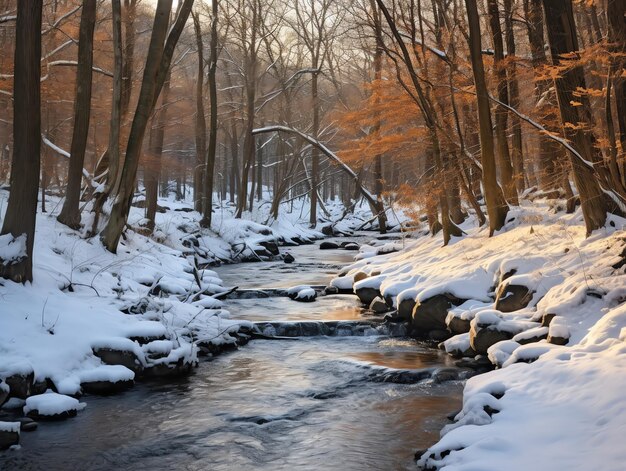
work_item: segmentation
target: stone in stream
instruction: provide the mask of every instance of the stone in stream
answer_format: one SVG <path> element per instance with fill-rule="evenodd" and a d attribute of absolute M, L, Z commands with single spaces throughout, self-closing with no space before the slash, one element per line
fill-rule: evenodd
<path fill-rule="evenodd" d="M 96 357 L 100 358 L 102 362 L 108 365 L 121 365 L 137 373 L 142 371 L 143 367 L 142 363 L 137 356 L 134 351 L 130 350 L 118 349 L 107 347 L 94 347 L 93 352 Z"/>
<path fill-rule="evenodd" d="M 76 399 L 69 396 L 50 392 L 27 398 L 23 410 L 27 417 L 34 419 L 55 421 L 53 420 L 64 420 L 71 417 L 75 417 L 78 410 L 82 410 L 86 405 L 80 402 Z"/>
<path fill-rule="evenodd" d="M 30 418 L 26 417 L 23 417 L 18 419 L 20 423 L 20 431 L 25 432 L 30 432 L 36 430 L 38 426 L 38 422 L 37 422 Z"/>
<path fill-rule="evenodd" d="M 377 297 L 380 297 L 380 292 L 378 289 L 369 287 L 365 287 L 361 288 L 355 289 L 355 293 L 359 298 L 362 303 L 369 306 Z"/>
<path fill-rule="evenodd" d="M 449 293 L 443 293 L 431 297 L 422 301 L 418 301 L 415 305 L 412 315 L 412 328 L 414 335 L 425 337 L 432 331 L 447 331 L 446 319 L 449 309 L 453 306 L 462 304 L 465 301 Z M 443 340 L 439 338 L 436 340 Z"/>
<path fill-rule="evenodd" d="M 316 291 L 312 288 L 307 288 L 300 290 L 292 299 L 299 302 L 314 302 L 317 296 Z"/>
<path fill-rule="evenodd" d="M 398 316 L 407 322 L 411 321 L 412 317 L 413 310 L 416 304 L 416 300 L 412 298 L 406 298 L 401 301 L 398 306 Z"/>
<path fill-rule="evenodd" d="M 450 315 L 446 320 L 447 327 L 450 332 L 455 335 L 466 333 L 470 332 L 470 327 L 471 321 L 468 319 L 463 319 L 456 316 Z"/>
<path fill-rule="evenodd" d="M 5 383 L 10 387 L 10 396 L 22 399 L 25 399 L 32 394 L 32 390 L 34 383 L 34 372 L 31 367 L 29 372 L 24 372 L 16 373 L 5 378 Z"/>
<path fill-rule="evenodd" d="M 327 241 L 322 241 L 319 247 L 320 249 L 321 250 L 339 249 L 339 245 L 333 242 Z"/>
<path fill-rule="evenodd" d="M 10 391 L 10 387 L 1 379 L 0 380 L 0 406 L 1 406 L 8 400 Z"/>
<path fill-rule="evenodd" d="M 351 243 L 347 243 L 341 247 L 345 250 L 352 251 L 358 251 L 360 247 L 359 246 L 359 245 L 353 242 L 349 242 Z"/>
<path fill-rule="evenodd" d="M 370 304 L 368 308 L 377 314 L 382 314 L 389 311 L 389 307 L 385 301 L 380 297 L 376 297 Z"/>
<path fill-rule="evenodd" d="M 4 422 L 0 421 L 0 450 L 5 450 L 15 445 L 19 445 L 20 433 L 20 422 Z"/>
<path fill-rule="evenodd" d="M 294 262 L 295 260 L 295 258 L 291 254 L 287 252 L 284 256 L 283 259 L 284 263 L 289 264 Z"/>

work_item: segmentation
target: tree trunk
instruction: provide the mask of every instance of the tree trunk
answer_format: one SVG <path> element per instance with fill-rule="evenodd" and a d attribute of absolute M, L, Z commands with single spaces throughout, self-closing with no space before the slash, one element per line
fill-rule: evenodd
<path fill-rule="evenodd" d="M 216 75 L 218 54 L 217 55 L 218 39 L 217 29 L 218 19 L 218 0 L 212 0 L 212 19 L 211 28 L 210 59 L 208 75 L 208 80 L 210 107 L 209 140 L 205 163 L 205 180 L 204 195 L 205 201 L 203 205 L 204 214 L 201 224 L 207 227 L 211 227 L 213 200 L 214 172 L 216 155 L 218 123 L 217 118 L 218 112 Z"/>
<path fill-rule="evenodd" d="M 606 16 L 608 25 L 608 38 L 610 50 L 614 55 L 611 59 L 611 69 L 613 80 L 613 91 L 615 98 L 619 136 L 619 140 L 621 144 L 622 158 L 622 166 L 621 171 L 622 181 L 622 185 L 626 186 L 626 162 L 624 162 L 624 155 L 626 152 L 626 74 L 625 70 L 626 56 L 626 17 L 623 15 L 626 10 L 626 0 L 607 0 Z"/>
<path fill-rule="evenodd" d="M 520 109 L 519 86 L 517 77 L 516 56 L 516 47 L 514 30 L 513 25 L 513 11 L 512 0 L 504 0 L 505 28 L 505 36 L 507 52 L 509 62 L 508 75 L 509 102 L 512 107 L 516 109 Z M 523 193 L 526 187 L 525 178 L 521 122 L 519 117 L 513 113 L 511 116 L 511 130 L 512 134 L 511 149 L 511 156 L 513 167 L 513 176 L 516 187 L 519 194 Z"/>
<path fill-rule="evenodd" d="M 204 187 L 203 176 L 205 174 L 206 132 L 206 123 L 204 111 L 204 99 L 203 95 L 204 75 L 204 62 L 202 33 L 199 19 L 197 15 L 192 12 L 196 42 L 198 61 L 198 66 L 196 84 L 196 109 L 195 132 L 196 158 L 194 170 L 194 207 L 196 211 L 202 212 L 204 200 L 203 191 Z"/>
<path fill-rule="evenodd" d="M 148 221 L 148 229 L 152 232 L 155 226 L 155 220 L 157 208 L 158 194 L 158 184 L 161 173 L 161 163 L 164 141 L 165 129 L 167 122 L 167 108 L 169 99 L 170 85 L 170 74 L 168 74 L 161 96 L 161 106 L 152 122 L 156 124 L 152 130 L 148 155 L 150 160 L 146 164 L 144 171 L 144 182 L 146 193 L 146 217 Z"/>
<path fill-rule="evenodd" d="M 501 229 L 504 225 L 508 209 L 503 193 L 497 182 L 490 106 L 483 65 L 479 17 L 475 0 L 465 0 L 468 18 L 470 51 L 474 80 L 476 89 L 481 153 L 483 185 L 491 235 L 496 231 Z"/>
<path fill-rule="evenodd" d="M 65 199 L 63 207 L 57 219 L 62 223 L 75 230 L 80 227 L 81 217 L 79 208 L 84 160 L 87 142 L 91 109 L 92 76 L 93 56 L 93 37 L 96 19 L 97 0 L 83 0 L 79 34 L 78 53 L 78 60 L 74 109 L 74 122 Z"/>
<path fill-rule="evenodd" d="M 169 70 L 174 49 L 189 15 L 193 4 L 193 0 L 185 0 L 180 10 L 179 16 L 167 36 L 172 0 L 159 0 L 157 6 L 139 98 L 128 140 L 125 160 L 120 181 L 120 187 L 107 224 L 102 235 L 104 244 L 109 251 L 115 252 L 127 219 L 131 204 L 134 190 L 139 159 L 147 125 Z"/>
<path fill-rule="evenodd" d="M 314 146 L 311 150 L 311 180 L 310 203 L 310 214 L 309 223 L 311 228 L 315 227 L 317 223 L 318 190 L 319 172 L 319 152 Z M 319 113 L 318 72 L 312 73 L 311 90 L 313 112 L 312 135 L 317 141 L 319 137 L 320 118 Z M 312 63 L 313 69 L 317 69 L 317 63 Z"/>
<path fill-rule="evenodd" d="M 574 95 L 578 88 L 586 89 L 582 65 L 576 65 L 565 70 L 554 82 L 558 100 L 561 119 L 564 125 L 565 135 L 582 157 L 589 162 L 599 162 L 593 134 L 586 127 L 591 124 L 591 114 L 587 103 L 577 107 L 571 104 L 580 100 Z M 568 60 L 562 56 L 574 54 L 578 51 L 578 44 L 571 0 L 543 0 L 545 19 L 551 53 L 551 60 L 554 65 L 561 65 Z M 604 225 L 607 213 L 614 205 L 608 204 L 607 197 L 602 191 L 593 170 L 570 153 L 574 178 L 580 197 L 583 214 L 588 234 Z"/>
<path fill-rule="evenodd" d="M 32 259 L 34 242 L 40 167 L 41 118 L 40 109 L 40 80 L 42 5 L 41 0 L 20 0 L 17 4 L 17 20 L 15 32 L 13 111 L 13 133 L 14 143 L 10 182 L 10 192 L 2 228 L 1 235 L 10 234 L 15 238 L 25 235 L 26 256 L 14 263 L 6 264 L 0 259 L 0 276 L 21 283 L 32 281 Z"/>
<path fill-rule="evenodd" d="M 510 204 L 518 205 L 518 197 L 517 192 L 513 178 L 513 171 L 507 138 L 508 116 L 508 110 L 498 105 L 495 110 L 495 129 L 500 177 L 505 197 Z M 502 35 L 497 0 L 488 0 L 488 5 L 490 24 L 493 39 L 494 51 L 494 74 L 497 79 L 497 90 L 498 100 L 503 103 L 508 105 L 508 87 L 506 75 L 506 70 L 504 66 L 504 55 Z"/>

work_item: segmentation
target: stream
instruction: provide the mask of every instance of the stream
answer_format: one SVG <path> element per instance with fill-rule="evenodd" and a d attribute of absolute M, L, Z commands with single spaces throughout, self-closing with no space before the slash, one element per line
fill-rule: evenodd
<path fill-rule="evenodd" d="M 460 408 L 462 383 L 458 381 L 435 382 L 425 381 L 409 384 L 371 381 L 371 372 L 387 368 L 412 370 L 453 365 L 446 355 L 409 339 L 380 336 L 308 337 L 295 340 L 254 340 L 237 351 L 216 357 L 213 361 L 202 360 L 193 375 L 173 383 L 143 382 L 123 394 L 109 397 L 83 396 L 87 406 L 77 417 L 64 422 L 41 423 L 35 432 L 22 434 L 21 449 L 0 454 L 0 470 L 327 470 L 380 470 L 415 469 L 413 457 L 416 450 L 434 444 L 448 414 Z M 316 245 L 282 248 L 296 258 L 292 265 L 281 261 L 226 265 L 216 269 L 225 286 L 238 286 L 243 289 L 284 288 L 300 284 L 325 285 L 339 268 L 352 261 L 355 252 L 340 250 L 320 251 Z M 281 297 L 226 300 L 232 318 L 255 321 L 306 320 L 368 320 L 356 297 L 351 295 L 320 296 L 314 303 L 300 303 Z M 361 242 L 371 239 L 371 235 L 356 238 Z"/>

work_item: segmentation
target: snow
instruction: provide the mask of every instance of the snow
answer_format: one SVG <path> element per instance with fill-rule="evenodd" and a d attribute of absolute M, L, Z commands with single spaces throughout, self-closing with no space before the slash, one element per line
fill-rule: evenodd
<path fill-rule="evenodd" d="M 18 433 L 19 435 L 20 431 L 20 422 L 12 422 L 0 421 L 0 432 Z"/>
<path fill-rule="evenodd" d="M 298 292 L 295 298 L 295 299 L 306 300 L 314 299 L 316 297 L 316 293 L 314 289 L 310 288 L 306 288 L 299 291 Z"/>
<path fill-rule="evenodd" d="M 135 376 L 135 373 L 126 367 L 119 365 L 102 365 L 90 370 L 85 370 L 80 373 L 80 378 L 81 382 L 92 382 L 105 381 L 113 383 L 121 381 L 127 381 L 134 380 Z"/>
<path fill-rule="evenodd" d="M 59 223 L 55 218 L 61 206 L 58 198 L 48 195 L 48 206 L 53 212 L 38 215 L 34 251 L 34 282 L 22 285 L 3 280 L 0 291 L 0 379 L 16 374 L 33 374 L 36 381 L 49 380 L 62 394 L 80 394 L 80 383 L 95 378 L 110 380 L 133 378 L 129 369 L 105 367 L 93 349 L 107 349 L 132 352 L 139 362 L 138 369 L 171 362 L 195 363 L 197 358 L 196 342 L 203 339 L 216 345 L 233 343 L 233 334 L 242 326 L 251 327 L 249 322 L 228 319 L 229 314 L 212 295 L 228 291 L 215 271 L 196 267 L 206 264 L 255 259 L 254 251 L 263 248 L 262 244 L 313 240 L 323 235 L 318 229 L 308 229 L 307 206 L 282 206 L 279 220 L 269 220 L 269 204 L 258 204 L 256 210 L 240 219 L 233 218 L 234 207 L 223 201 L 215 212 L 211 230 L 200 228 L 201 215 L 192 210 L 192 201 L 176 201 L 171 197 L 159 200 L 158 204 L 170 209 L 156 215 L 156 229 L 150 238 L 134 230 L 144 222 L 144 210 L 134 206 L 130 209 L 129 227 L 115 254 L 108 253 L 97 237 L 88 237 L 87 232 L 92 226 L 93 214 L 86 210 L 82 215 L 84 228 L 77 232 Z M 9 236 L 1 236 L 0 253 L 5 262 L 21 256 L 24 245 Z M 340 224 L 353 229 L 372 217 L 364 205 L 359 204 L 354 215 L 345 218 Z M 335 221 L 343 216 L 343 206 L 337 202 L 328 202 L 327 207 Z M 0 215 L 4 214 L 8 193 L 0 189 Z M 202 282 L 199 288 L 194 272 Z M 144 349 L 140 343 L 149 343 Z"/>
<path fill-rule="evenodd" d="M 420 466 L 448 471 L 586 470 L 597 469 L 612 471 L 623 470 L 626 459 L 623 437 L 626 432 L 626 335 L 626 275 L 624 268 L 613 269 L 626 244 L 626 220 L 611 215 L 605 226 L 587 237 L 580 208 L 573 214 L 555 213 L 548 201 L 536 199 L 531 203 L 523 200 L 520 207 L 511 209 L 507 224 L 492 237 L 488 237 L 488 228 L 476 228 L 472 218 L 461 226 L 466 235 L 442 247 L 440 236 L 405 239 L 405 249 L 384 256 L 374 255 L 370 247 L 362 248 L 361 260 L 343 271 L 344 276 L 333 281 L 345 288 L 365 285 L 364 280 L 354 284 L 354 275 L 360 271 L 370 274 L 378 271 L 385 279 L 378 287 L 385 296 L 390 296 L 396 306 L 404 299 L 424 300 L 436 294 L 449 293 L 467 301 L 449 311 L 449 315 L 469 320 L 475 328 L 491 328 L 509 332 L 515 340 L 502 341 L 488 348 L 488 358 L 500 368 L 468 379 L 464 392 L 464 406 L 455 423 L 445 427 L 440 438 L 418 461 Z M 535 294 L 526 308 L 507 314 L 494 309 L 495 294 L 506 273 L 506 284 L 526 286 Z M 462 334 L 447 340 L 442 346 L 449 352 L 458 352 L 468 346 L 469 334 Z M 550 344 L 544 340 L 524 345 L 517 343 L 546 335 L 570 339 L 566 347 Z M 542 327 L 539 322 L 545 314 L 556 314 L 548 327 Z"/>
<path fill-rule="evenodd" d="M 10 234 L 7 234 L 0 236 L 0 260 L 3 265 L 10 265 L 17 262 L 26 256 L 26 243 L 27 239 L 26 234 L 22 234 L 18 237 L 14 237 Z"/>
<path fill-rule="evenodd" d="M 26 399 L 26 403 L 23 409 L 24 414 L 27 414 L 32 411 L 37 411 L 38 415 L 45 416 L 52 416 L 64 413 L 65 412 L 82 410 L 86 405 L 85 403 L 81 403 L 76 399 L 69 396 L 49 391 L 43 394 L 32 396 Z"/>

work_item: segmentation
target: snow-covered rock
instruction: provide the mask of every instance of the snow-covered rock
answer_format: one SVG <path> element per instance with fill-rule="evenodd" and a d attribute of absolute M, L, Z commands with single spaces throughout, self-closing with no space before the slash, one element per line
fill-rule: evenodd
<path fill-rule="evenodd" d="M 87 404 L 79 402 L 76 398 L 48 391 L 46 393 L 29 397 L 26 401 L 23 411 L 27 416 L 38 419 L 51 420 L 61 420 L 76 416 L 77 412 L 85 408 Z"/>

